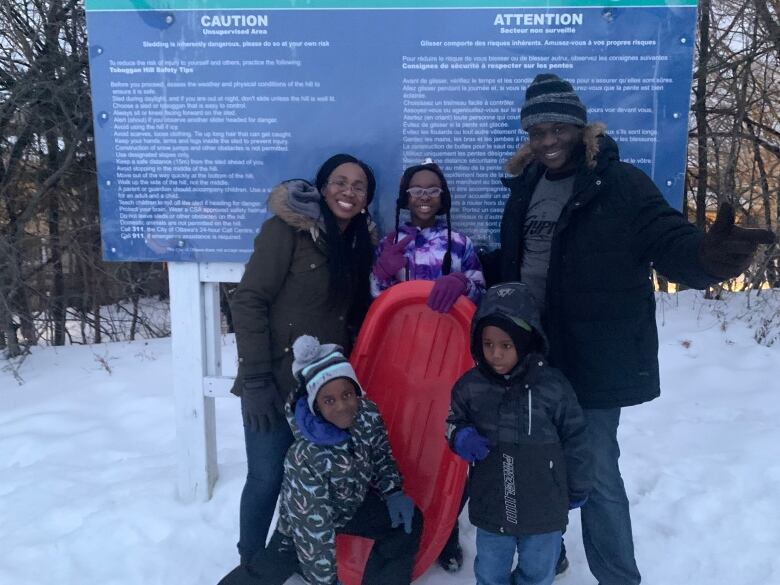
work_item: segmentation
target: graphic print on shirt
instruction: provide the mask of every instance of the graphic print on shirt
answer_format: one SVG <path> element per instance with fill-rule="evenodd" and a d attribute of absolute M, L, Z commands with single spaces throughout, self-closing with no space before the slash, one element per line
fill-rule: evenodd
<path fill-rule="evenodd" d="M 553 236 L 563 208 L 571 196 L 574 182 L 574 175 L 563 179 L 551 181 L 544 176 L 539 182 L 533 194 L 526 217 L 524 227 L 523 250 L 521 273 L 521 281 L 529 285 L 532 294 L 541 305 L 545 295 L 546 282 L 550 252 Z"/>
<path fill-rule="evenodd" d="M 556 210 L 551 208 L 549 204 L 549 200 L 541 200 L 533 202 L 529 208 L 524 230 L 524 255 L 544 253 L 549 247 L 560 213 L 560 207 Z"/>

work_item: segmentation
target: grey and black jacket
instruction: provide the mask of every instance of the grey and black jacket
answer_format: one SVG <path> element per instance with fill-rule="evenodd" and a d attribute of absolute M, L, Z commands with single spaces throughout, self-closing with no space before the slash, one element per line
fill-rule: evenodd
<path fill-rule="evenodd" d="M 477 366 L 464 374 L 453 388 L 446 435 L 452 447 L 458 431 L 471 425 L 490 442 L 490 454 L 484 460 L 476 462 L 470 473 L 469 494 L 469 516 L 473 525 L 491 532 L 516 535 L 545 533 L 566 527 L 569 502 L 583 500 L 590 491 L 590 457 L 587 444 L 585 419 L 572 388 L 561 372 L 547 364 L 543 356 L 547 345 L 532 298 L 524 284 L 508 283 L 489 289 L 472 321 L 471 351 Z M 539 353 L 528 353 L 507 377 L 496 374 L 484 361 L 481 344 L 479 323 L 487 317 L 519 318 L 530 324 L 537 336 Z"/>
<path fill-rule="evenodd" d="M 336 531 L 348 523 L 363 502 L 369 489 L 376 490 L 381 496 L 385 497 L 402 489 L 402 480 L 390 448 L 385 425 L 375 404 L 361 396 L 357 417 L 344 440 L 335 444 L 319 444 L 302 433 L 295 417 L 289 417 L 295 440 L 284 461 L 284 476 L 280 496 L 280 513 L 277 531 L 293 540 L 303 576 L 312 585 L 329 585 L 336 581 Z"/>

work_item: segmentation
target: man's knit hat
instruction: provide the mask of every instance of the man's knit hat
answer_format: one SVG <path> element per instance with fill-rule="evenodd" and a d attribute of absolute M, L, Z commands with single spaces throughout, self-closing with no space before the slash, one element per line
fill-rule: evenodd
<path fill-rule="evenodd" d="M 321 344 L 317 338 L 307 335 L 303 335 L 296 339 L 293 345 L 294 360 L 292 366 L 292 372 L 300 387 L 306 388 L 307 400 L 311 412 L 315 413 L 314 405 L 317 394 L 323 385 L 332 380 L 339 378 L 347 378 L 354 383 L 358 395 L 362 395 L 362 390 L 352 367 L 343 354 L 341 347 L 335 344 Z"/>
<path fill-rule="evenodd" d="M 582 127 L 587 124 L 587 110 L 570 83 L 554 74 L 547 73 L 537 75 L 526 90 L 525 101 L 521 109 L 520 119 L 523 130 L 527 130 L 538 123 L 567 123 Z"/>

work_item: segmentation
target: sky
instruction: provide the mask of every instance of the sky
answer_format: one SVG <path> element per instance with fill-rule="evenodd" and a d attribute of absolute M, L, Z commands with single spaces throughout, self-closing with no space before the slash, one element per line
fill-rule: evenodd
<path fill-rule="evenodd" d="M 238 399 L 217 399 L 219 479 L 208 502 L 182 503 L 176 496 L 176 448 L 170 338 L 92 345 L 35 348 L 18 369 L 22 384 L 12 375 L 7 360 L 0 363 L 0 585 L 213 585 L 237 563 L 238 501 L 246 470 Z M 780 583 L 780 318 L 780 291 L 729 294 L 725 301 L 704 300 L 700 292 L 690 291 L 658 297 L 662 398 L 624 410 L 620 425 L 621 465 L 631 505 L 637 559 L 645 585 L 775 585 Z M 473 585 L 474 532 L 465 513 L 460 520 L 466 560 L 463 569 L 453 576 L 434 566 L 415 582 L 421 585 Z M 584 559 L 578 513 L 571 514 L 567 539 L 571 568 L 556 585 L 595 585 Z M 235 362 L 234 337 L 224 336 L 225 363 Z"/>

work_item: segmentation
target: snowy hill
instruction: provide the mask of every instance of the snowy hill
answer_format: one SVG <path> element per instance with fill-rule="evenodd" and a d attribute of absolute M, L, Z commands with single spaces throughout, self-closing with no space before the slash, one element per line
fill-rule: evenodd
<path fill-rule="evenodd" d="M 212 585 L 237 562 L 238 502 L 245 472 L 242 431 L 237 399 L 227 398 L 216 401 L 220 476 L 211 502 L 183 505 L 175 497 L 175 452 L 170 339 L 126 343 L 36 349 L 20 367 L 21 386 L 6 366 L 0 377 L 0 585 Z M 662 398 L 624 411 L 621 425 L 622 469 L 632 507 L 638 564 L 647 585 L 748 585 L 780 583 L 780 338 L 780 293 L 766 290 L 759 297 L 736 293 L 725 302 L 705 301 L 698 292 L 659 297 L 658 319 L 661 339 Z M 422 585 L 473 584 L 474 533 L 465 516 L 460 520 L 467 559 L 463 570 L 453 577 L 434 567 L 416 582 Z M 593 585 L 581 546 L 578 516 L 573 513 L 567 541 L 572 566 L 560 585 Z M 234 340 L 225 337 L 226 363 L 234 363 Z"/>

